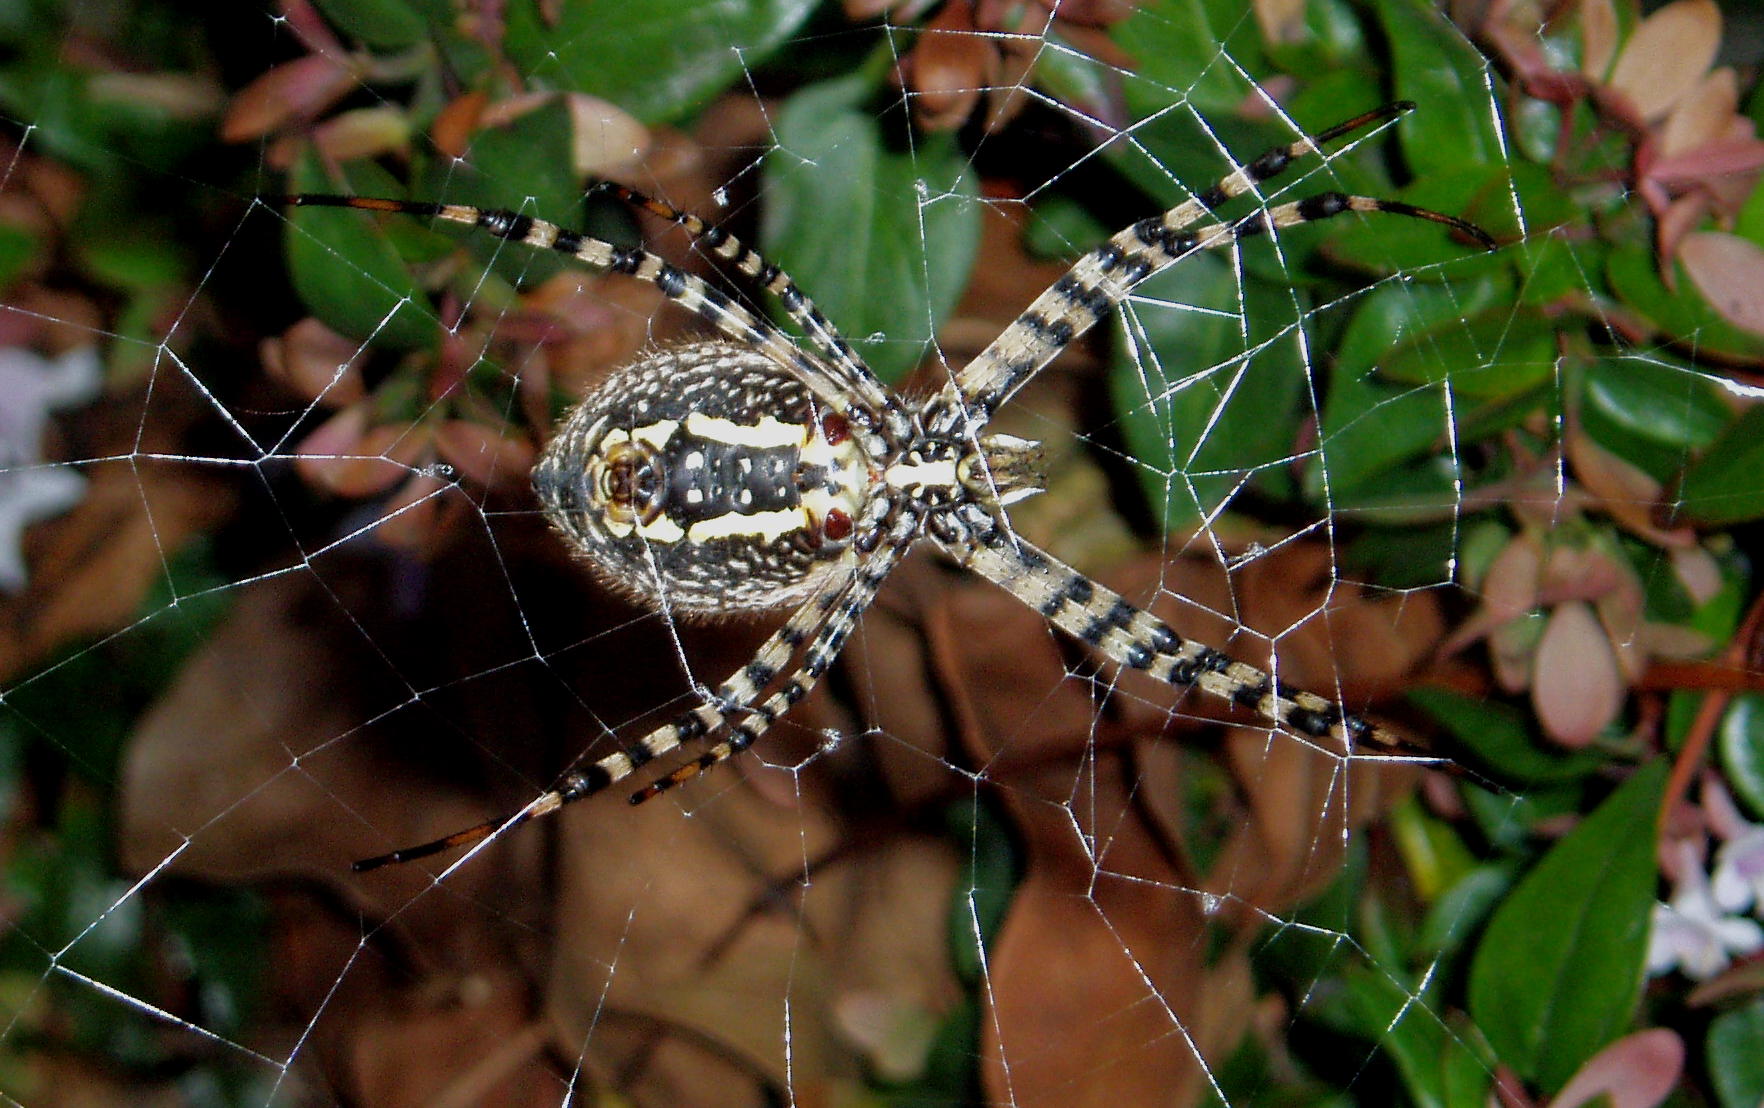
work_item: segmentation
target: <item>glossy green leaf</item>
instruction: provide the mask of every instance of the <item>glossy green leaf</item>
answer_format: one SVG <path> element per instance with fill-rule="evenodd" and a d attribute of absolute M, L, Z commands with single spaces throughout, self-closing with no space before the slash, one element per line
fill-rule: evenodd
<path fill-rule="evenodd" d="M 1733 232 L 1750 241 L 1764 246 L 1764 179 L 1754 187 L 1744 203 L 1735 221 Z"/>
<path fill-rule="evenodd" d="M 1132 117 L 1139 120 L 1176 105 L 1189 105 L 1208 117 L 1230 117 L 1255 88 L 1246 73 L 1261 72 L 1260 38 L 1240 3 L 1230 0 L 1151 0 L 1134 5 L 1130 15 L 1111 29 L 1111 37 L 1133 60 L 1120 92 Z M 1219 65 L 1220 54 L 1226 51 L 1237 65 Z"/>
<path fill-rule="evenodd" d="M 1416 895 L 1425 903 L 1430 903 L 1446 889 L 1460 881 L 1474 866 L 1474 858 L 1450 824 L 1429 814 L 1412 796 L 1392 810 L 1387 822 L 1395 845 L 1403 860 Z"/>
<path fill-rule="evenodd" d="M 30 230 L 10 224 L 0 224 L 0 289 L 6 289 L 17 279 L 38 256 L 42 244 L 40 238 Z"/>
<path fill-rule="evenodd" d="M 1528 784 L 1575 780 L 1604 766 L 1605 758 L 1593 752 L 1570 752 L 1543 745 L 1532 735 L 1524 714 L 1510 706 L 1437 688 L 1421 688 L 1410 691 L 1409 698 L 1435 718 L 1457 742 L 1452 753 L 1505 781 Z"/>
<path fill-rule="evenodd" d="M 1021 877 L 1022 860 L 1018 857 L 1007 827 L 988 804 L 978 800 L 951 805 L 945 813 L 950 837 L 960 844 L 965 861 L 950 904 L 949 929 L 952 969 L 965 984 L 978 985 L 984 978 L 984 954 L 980 945 L 989 942 L 1002 924 Z"/>
<path fill-rule="evenodd" d="M 1448 430 L 1444 392 L 1436 387 L 1418 387 L 1386 377 L 1380 369 L 1400 343 L 1407 342 L 1410 366 L 1427 356 L 1431 336 L 1462 328 L 1462 314 L 1499 301 L 1506 283 L 1492 275 L 1473 283 L 1451 287 L 1410 283 L 1382 285 L 1361 299 L 1339 343 L 1320 426 L 1319 446 L 1330 506 L 1337 509 L 1390 503 L 1394 496 L 1424 493 L 1449 498 L 1453 493 L 1457 475 L 1436 465 Z M 1309 495 L 1320 502 L 1325 492 L 1323 468 L 1314 466 L 1307 475 Z M 1429 386 L 1453 368 L 1439 361 L 1427 376 Z"/>
<path fill-rule="evenodd" d="M 315 317 L 337 332 L 386 347 L 410 350 L 434 343 L 437 330 L 433 309 L 426 294 L 417 285 L 408 265 L 374 225 L 374 215 L 341 209 L 304 207 L 291 210 L 284 240 L 294 288 Z M 341 185 L 327 176 L 311 154 L 296 163 L 289 182 L 293 192 L 355 192 L 390 196 L 388 181 L 377 181 L 378 188 L 354 189 L 352 181 Z"/>
<path fill-rule="evenodd" d="M 1717 735 L 1718 749 L 1727 785 L 1755 819 L 1764 819 L 1764 694 L 1745 693 L 1735 696 L 1721 721 Z"/>
<path fill-rule="evenodd" d="M 1292 312 L 1290 289 L 1276 295 L 1252 282 L 1241 282 L 1230 262 L 1212 254 L 1191 257 L 1141 285 L 1125 336 L 1115 323 L 1116 348 L 1111 358 L 1110 389 L 1121 428 L 1152 507 L 1168 529 L 1178 529 L 1217 511 L 1252 479 L 1264 484 L 1289 480 L 1280 463 L 1291 455 L 1303 412 L 1304 366 L 1295 331 L 1286 323 Z"/>
<path fill-rule="evenodd" d="M 1325 83 L 1339 75 L 1351 75 L 1352 80 L 1373 86 L 1377 68 L 1369 63 L 1364 21 L 1354 7 L 1344 0 L 1310 0 L 1302 9 L 1304 20 L 1302 29 L 1280 41 L 1269 41 L 1264 45 L 1272 65 L 1288 73 L 1315 75 L 1314 83 Z M 1356 96 L 1334 101 L 1336 110 L 1343 104 L 1377 102 L 1377 96 Z"/>
<path fill-rule="evenodd" d="M 1509 399 L 1551 382 L 1556 372 L 1557 353 L 1555 328 L 1547 319 L 1529 314 L 1515 315 L 1509 306 L 1499 305 L 1422 334 L 1403 336 L 1380 362 L 1381 374 L 1393 381 L 1415 384 L 1449 381 L 1453 391 L 1463 397 L 1484 400 Z"/>
<path fill-rule="evenodd" d="M 1396 91 L 1401 98 L 1416 102 L 1420 109 L 1398 130 L 1407 163 L 1419 178 L 1463 169 L 1500 164 L 1505 161 L 1489 91 L 1487 62 L 1430 0 L 1377 0 L 1375 8 L 1395 59 Z"/>
<path fill-rule="evenodd" d="M 1423 954 L 1437 954 L 1449 959 L 1461 957 L 1466 938 L 1477 931 L 1503 900 L 1512 887 L 1514 875 L 1509 865 L 1483 863 L 1463 874 L 1457 882 L 1446 889 L 1430 907 L 1416 938 L 1415 945 Z"/>
<path fill-rule="evenodd" d="M 1764 337 L 1732 326 L 1696 294 L 1694 285 L 1681 269 L 1676 289 L 1669 288 L 1660 278 L 1652 245 L 1639 243 L 1611 251 L 1605 268 L 1611 291 L 1622 301 L 1625 308 L 1660 329 L 1667 337 L 1693 342 L 1700 354 L 1748 359 L 1764 356 Z"/>
<path fill-rule="evenodd" d="M 362 41 L 370 46 L 387 49 L 399 49 L 413 46 L 423 40 L 428 30 L 423 17 L 403 0 L 316 0 L 317 5 L 331 23 L 346 36 Z"/>
<path fill-rule="evenodd" d="M 1331 983 L 1332 1025 L 1378 1047 L 1395 1063 L 1410 1102 L 1430 1108 L 1481 1108 L 1486 1104 L 1492 1076 L 1490 1060 L 1480 1056 L 1473 1035 L 1463 1028 L 1441 1023 L 1435 998 L 1417 996 L 1406 977 L 1377 962 L 1353 967 Z"/>
<path fill-rule="evenodd" d="M 1718 1016 L 1710 1025 L 1706 1042 L 1706 1063 L 1721 1108 L 1754 1108 L 1764 1101 L 1764 1000 L 1755 1000 L 1747 1006 Z"/>
<path fill-rule="evenodd" d="M 1764 408 L 1753 406 L 1746 409 L 1682 476 L 1677 489 L 1676 515 L 1704 525 L 1725 525 L 1764 517 L 1764 428 Z"/>
<path fill-rule="evenodd" d="M 510 0 L 504 31 L 504 50 L 523 75 L 540 87 L 582 92 L 604 98 L 647 122 L 674 119 L 701 105 L 749 71 L 786 40 L 816 6 L 815 0 L 725 0 L 716 4 L 695 0 L 645 0 L 641 3 L 567 0 L 555 5 L 536 0 Z"/>
<path fill-rule="evenodd" d="M 794 94 L 775 118 L 775 135 L 780 147 L 766 162 L 761 240 L 766 253 L 789 272 L 882 378 L 895 382 L 923 360 L 940 325 L 949 317 L 966 283 L 979 246 L 980 220 L 975 178 L 951 135 L 916 136 L 909 148 L 897 150 L 886 144 L 882 123 L 868 104 L 869 82 L 860 76 L 811 86 Z"/>
<path fill-rule="evenodd" d="M 1644 356 L 1617 356 L 1597 359 L 1587 366 L 1580 410 L 1583 427 L 1598 443 L 1663 481 L 1676 475 L 1693 453 L 1711 444 L 1732 417 L 1722 389 L 1702 373 L 1656 354 Z"/>
<path fill-rule="evenodd" d="M 1583 1063 L 1628 1028 L 1639 1000 L 1656 881 L 1655 840 L 1667 765 L 1659 760 L 1637 771 L 1535 865 L 1493 917 L 1477 951 L 1469 978 L 1470 1012 L 1501 1061 L 1548 1093 L 1558 1090 Z"/>

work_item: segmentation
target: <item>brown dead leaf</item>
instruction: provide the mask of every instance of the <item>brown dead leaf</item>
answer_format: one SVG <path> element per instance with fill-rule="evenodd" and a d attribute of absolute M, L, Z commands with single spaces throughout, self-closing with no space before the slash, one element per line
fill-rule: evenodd
<path fill-rule="evenodd" d="M 1675 0 L 1650 15 L 1638 25 L 1615 62 L 1608 84 L 1626 94 L 1642 119 L 1649 121 L 1659 119 L 1702 80 L 1720 46 L 1721 14 L 1714 0 Z"/>
<path fill-rule="evenodd" d="M 366 350 L 361 344 L 332 330 L 315 318 L 308 317 L 299 321 L 278 337 L 264 340 L 259 346 L 261 360 L 268 375 L 281 381 L 304 400 L 332 408 L 345 408 L 365 398 L 365 389 L 358 362 Z M 365 430 L 364 412 L 359 421 Z"/>
<path fill-rule="evenodd" d="M 745 766 L 723 768 L 682 801 L 661 800 L 633 809 L 613 805 L 570 821 L 563 842 L 557 959 L 549 991 L 551 1016 L 561 1042 L 587 1045 L 591 1070 L 634 1075 L 623 1087 L 640 1099 L 665 1095 L 692 1104 L 759 1104 L 765 1091 L 786 1088 L 787 1062 L 798 1094 L 824 1080 L 857 1081 L 870 1045 L 844 1031 L 838 1013 L 851 997 L 884 995 L 936 1017 L 956 998 L 942 939 L 957 862 L 946 842 L 912 834 L 844 838 L 838 822 L 809 797 L 789 811 L 739 780 Z M 608 1018 L 647 1027 L 648 1034 L 604 1036 Z M 813 697 L 779 731 L 813 722 Z"/>
<path fill-rule="evenodd" d="M 392 1108 L 488 1108 L 556 1105 L 564 1095 L 567 1080 L 544 1061 L 550 1039 L 549 1028 L 532 1020 L 530 999 L 525 984 L 507 974 L 474 976 L 446 996 L 393 995 L 400 1007 L 365 1023 L 351 1041 L 351 1086 L 361 1103 Z M 427 1059 L 446 1059 L 446 1066 L 424 1064 Z"/>
<path fill-rule="evenodd" d="M 338 60 L 341 55 L 313 55 L 298 58 L 269 70 L 235 95 L 221 128 L 221 137 L 227 142 L 240 142 L 258 139 L 291 123 L 311 119 L 341 99 L 358 84 L 360 77 L 355 68 Z"/>
<path fill-rule="evenodd" d="M 914 116 L 926 130 L 953 130 L 967 120 L 997 68 L 997 46 L 976 30 L 972 0 L 953 0 L 942 5 L 922 29 L 919 37 L 900 67 L 900 77 L 913 93 Z"/>
<path fill-rule="evenodd" d="M 0 601 L 0 673 L 17 675 L 72 640 L 103 635 L 135 621 L 148 590 L 164 581 L 164 557 L 179 550 L 193 536 L 207 531 L 228 515 L 234 501 L 230 488 L 213 474 L 183 468 L 119 464 L 86 466 L 82 471 L 90 483 L 81 502 L 65 516 L 35 526 L 28 533 L 24 546 L 31 584 L 23 595 Z"/>
<path fill-rule="evenodd" d="M 976 582 L 951 593 L 941 633 L 950 644 L 1011 643 L 1011 650 L 947 648 L 938 652 L 960 668 L 949 683 L 970 756 L 996 786 L 1024 844 L 1029 867 L 988 956 L 988 1016 L 983 1019 L 983 1075 L 991 1100 L 1020 1104 L 1180 1103 L 1200 1084 L 1204 1065 L 1189 1043 L 1197 1042 L 1208 1065 L 1223 1060 L 1211 1051 L 1231 1036 L 1201 1023 L 1210 970 L 1204 965 L 1202 896 L 1183 882 L 1158 834 L 1134 802 L 1122 751 L 1097 733 L 1097 715 L 1085 682 L 1068 679 L 1061 653 L 1040 617 L 1004 592 Z"/>

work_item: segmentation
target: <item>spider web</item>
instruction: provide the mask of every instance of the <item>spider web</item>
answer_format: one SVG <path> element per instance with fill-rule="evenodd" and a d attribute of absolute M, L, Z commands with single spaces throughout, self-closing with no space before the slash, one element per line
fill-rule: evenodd
<path fill-rule="evenodd" d="M 867 13 L 785 3 L 670 6 L 609 31 L 585 5 L 513 5 L 412 37 L 422 4 L 234 12 L 185 43 L 189 12 L 155 3 L 21 14 L 4 107 L 12 147 L 0 178 L 9 405 L 22 427 L 5 464 L 22 561 L 5 603 L 6 920 L 0 1087 L 10 1103 L 1200 1103 L 1484 1099 L 1501 1066 L 1543 1100 L 1628 1021 L 1515 1056 L 1481 983 L 1501 975 L 1498 906 L 1564 827 L 1612 793 L 1595 747 L 1643 726 L 1593 659 L 1703 658 L 1728 640 L 1743 608 L 1743 558 L 1644 508 L 1757 394 L 1698 354 L 1749 364 L 1759 341 L 1724 316 L 1550 330 L 1541 323 L 1654 277 L 1611 254 L 1524 248 L 1561 220 L 1508 133 L 1513 59 L 1556 48 L 1556 27 L 1507 41 L 1416 5 L 909 5 Z M 1332 189 L 1400 199 L 1484 224 L 1507 245 L 1487 256 L 1441 226 L 1385 214 L 1282 230 L 1181 260 L 1035 379 L 992 426 L 1047 444 L 1049 491 L 1010 510 L 1016 531 L 1197 639 L 1418 737 L 1415 754 L 1336 749 L 1103 663 L 1008 593 L 921 550 L 893 574 L 830 677 L 747 755 L 642 807 L 602 796 L 461 853 L 355 876 L 348 864 L 519 809 L 582 757 L 599 757 L 701 701 L 783 617 L 705 622 L 633 605 L 572 562 L 535 508 L 525 476 L 557 404 L 640 351 L 696 333 L 651 287 L 411 220 L 286 211 L 274 197 L 307 190 L 505 205 L 659 251 L 765 308 L 675 232 L 581 196 L 586 176 L 609 176 L 728 226 L 781 263 L 892 385 L 918 396 L 946 381 L 1079 256 L 1122 226 L 1190 198 L 1251 157 L 1398 97 L 1418 100 L 1260 185 L 1225 218 Z M 1605 593 L 1504 591 L 1572 534 L 1584 577 L 1635 566 Z M 499 48 L 514 70 L 468 91 L 451 82 Z M 1743 501 L 1709 466 L 1684 497 Z M 1651 839 L 1634 871 L 1644 914 L 1656 895 Z M 1610 607 L 1632 602 L 1631 634 L 1603 647 Z M 1650 616 L 1680 603 L 1679 640 L 1644 630 Z M 1636 410 L 1656 412 L 1683 437 L 1623 423 Z M 1651 471 L 1609 444 L 1642 434 Z M 1605 370 L 1572 368 L 1589 342 Z"/>

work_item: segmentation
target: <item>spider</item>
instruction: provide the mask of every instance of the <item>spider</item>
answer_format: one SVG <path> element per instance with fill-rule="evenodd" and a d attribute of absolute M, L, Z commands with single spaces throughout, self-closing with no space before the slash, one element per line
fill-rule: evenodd
<path fill-rule="evenodd" d="M 1267 152 L 1162 215 L 1137 221 L 1082 257 L 936 394 L 916 404 L 888 390 L 788 275 L 721 228 L 616 184 L 595 186 L 619 201 L 679 226 L 693 241 L 766 289 L 809 339 L 807 349 L 705 281 L 640 248 L 621 247 L 520 213 L 461 205 L 305 194 L 288 202 L 421 216 L 475 226 L 508 241 L 570 255 L 594 271 L 624 274 L 649 283 L 722 334 L 645 355 L 609 377 L 564 418 L 533 471 L 533 485 L 547 517 L 581 558 L 618 590 L 686 612 L 723 613 L 797 606 L 752 658 L 693 708 L 614 753 L 577 765 L 521 810 L 438 839 L 357 862 L 359 872 L 477 842 L 607 789 L 685 745 L 722 733 L 720 740 L 630 795 L 639 804 L 745 750 L 807 694 L 830 666 L 890 572 L 920 539 L 929 539 L 960 565 L 989 579 L 1113 662 L 1184 689 L 1197 688 L 1298 734 L 1343 744 L 1405 749 L 1399 735 L 1178 632 L 1015 534 L 1003 508 L 1042 489 L 1038 444 L 986 430 L 993 413 L 1062 350 L 1119 306 L 1139 283 L 1190 252 L 1350 212 L 1398 214 L 1444 224 L 1492 250 L 1493 238 L 1465 220 L 1394 201 L 1329 191 L 1221 222 L 1207 215 L 1335 139 L 1413 109 L 1399 101 Z"/>

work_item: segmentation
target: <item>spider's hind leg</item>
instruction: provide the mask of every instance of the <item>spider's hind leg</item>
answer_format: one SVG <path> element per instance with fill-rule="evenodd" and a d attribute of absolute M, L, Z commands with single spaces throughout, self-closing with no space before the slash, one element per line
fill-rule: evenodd
<path fill-rule="evenodd" d="M 640 803 L 690 779 L 750 747 L 781 716 L 806 696 L 834 661 L 864 610 L 873 602 L 883 580 L 905 552 L 910 539 L 903 537 L 885 543 L 845 574 L 833 578 L 803 604 L 760 647 L 752 660 L 721 683 L 708 700 L 623 748 L 565 774 L 556 787 L 542 794 L 517 812 L 422 844 L 355 862 L 358 873 L 425 857 L 481 841 L 611 788 L 653 762 L 728 725 L 728 736 L 702 753 L 632 794 L 631 803 Z M 803 659 L 793 670 L 784 670 L 800 649 Z M 762 701 L 758 698 L 776 683 L 776 691 Z M 733 716 L 747 717 L 731 724 Z"/>
<path fill-rule="evenodd" d="M 1290 687 L 1257 667 L 1235 660 L 1215 648 L 1183 637 L 1162 621 L 1002 528 L 985 521 L 973 527 L 963 542 L 943 542 L 946 551 L 966 567 L 996 583 L 1060 628 L 1124 667 L 1145 671 L 1153 678 L 1180 688 L 1195 688 L 1254 713 L 1275 726 L 1323 744 L 1332 751 L 1350 756 L 1367 748 L 1378 753 L 1427 756 L 1397 732 L 1351 713 L 1332 700 Z"/>

